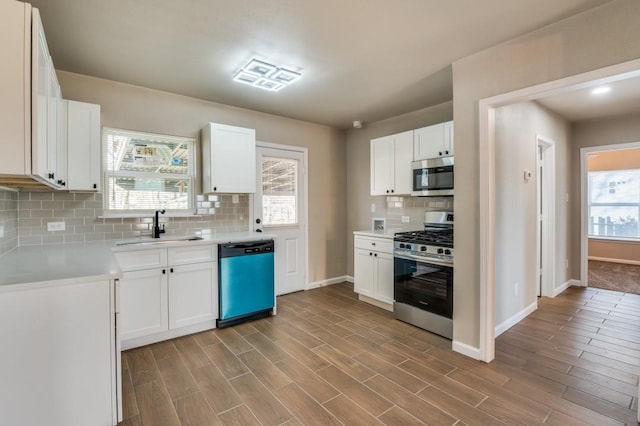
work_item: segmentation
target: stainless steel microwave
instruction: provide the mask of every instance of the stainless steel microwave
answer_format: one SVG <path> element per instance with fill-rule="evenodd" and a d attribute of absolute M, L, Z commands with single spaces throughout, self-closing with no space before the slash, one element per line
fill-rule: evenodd
<path fill-rule="evenodd" d="M 412 196 L 454 196 L 454 156 L 448 156 L 416 161 L 412 162 L 412 173 L 413 179 Z"/>

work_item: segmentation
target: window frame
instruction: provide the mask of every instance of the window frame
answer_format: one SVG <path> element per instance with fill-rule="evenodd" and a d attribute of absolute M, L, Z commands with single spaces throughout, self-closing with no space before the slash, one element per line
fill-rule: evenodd
<path fill-rule="evenodd" d="M 109 209 L 109 179 L 115 177 L 124 177 L 148 179 L 165 179 L 170 180 L 183 179 L 187 181 L 187 193 L 188 207 L 184 209 L 166 209 L 166 215 L 175 217 L 184 216 L 192 216 L 196 214 L 196 200 L 197 191 L 195 187 L 197 183 L 196 169 L 197 153 L 195 138 L 161 134 L 155 133 L 108 127 L 102 127 L 102 148 L 103 158 L 102 165 L 103 195 L 103 217 L 147 217 L 163 207 L 136 209 Z M 130 137 L 157 139 L 162 141 L 186 144 L 188 149 L 188 160 L 187 173 L 183 175 L 162 173 L 154 173 L 134 171 L 117 171 L 108 169 L 108 135 L 118 134 Z"/>

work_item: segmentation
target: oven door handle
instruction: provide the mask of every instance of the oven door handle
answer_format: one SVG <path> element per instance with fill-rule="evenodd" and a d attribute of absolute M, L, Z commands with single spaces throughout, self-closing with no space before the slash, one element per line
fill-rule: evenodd
<path fill-rule="evenodd" d="M 426 258 L 423 256 L 414 255 L 403 253 L 400 254 L 394 251 L 394 257 L 400 258 L 402 259 L 421 262 L 421 263 L 432 264 L 440 266 L 453 267 L 453 262 L 446 261 L 438 259 Z"/>

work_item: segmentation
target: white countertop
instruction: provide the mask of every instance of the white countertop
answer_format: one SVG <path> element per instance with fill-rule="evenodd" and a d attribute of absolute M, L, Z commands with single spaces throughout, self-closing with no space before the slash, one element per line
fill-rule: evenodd
<path fill-rule="evenodd" d="M 121 277 L 121 271 L 111 251 L 113 241 L 102 241 L 104 242 L 63 244 L 18 247 L 0 258 L 0 291 L 7 291 L 9 286 L 17 284 L 27 284 L 36 286 L 49 285 L 61 285 L 117 278 Z"/>
<path fill-rule="evenodd" d="M 17 290 L 14 285 L 25 284 L 20 288 L 34 288 L 49 285 L 62 285 L 120 278 L 122 273 L 113 252 L 175 247 L 198 244 L 217 244 L 231 242 L 264 240 L 276 238 L 273 234 L 250 232 L 230 232 L 220 233 L 213 232 L 202 235 L 203 239 L 196 241 L 170 241 L 174 236 L 164 236 L 148 244 L 133 244 L 121 246 L 116 245 L 117 241 L 113 240 L 85 243 L 55 244 L 51 245 L 18 247 L 0 258 L 0 292 Z M 139 238 L 125 241 L 146 240 L 149 238 Z"/>
<path fill-rule="evenodd" d="M 381 230 L 368 230 L 354 231 L 353 234 L 356 235 L 381 238 L 393 239 L 395 233 L 401 232 L 412 231 L 416 230 L 415 226 L 414 228 L 393 228 Z"/>
<path fill-rule="evenodd" d="M 152 239 L 147 236 L 138 238 L 132 238 L 124 240 L 113 241 L 113 251 L 117 252 L 139 250 L 160 248 L 161 247 L 178 247 L 190 245 L 213 244 L 221 244 L 230 242 L 251 241 L 274 239 L 276 236 L 272 234 L 245 231 L 245 232 L 199 233 L 194 236 L 202 237 L 202 240 L 196 240 L 170 241 L 174 238 L 179 239 L 186 236 L 167 236 L 163 235 L 158 239 Z M 146 244 L 129 244 L 136 241 L 142 241 Z M 118 245 L 118 243 L 130 243 L 123 245 Z"/>

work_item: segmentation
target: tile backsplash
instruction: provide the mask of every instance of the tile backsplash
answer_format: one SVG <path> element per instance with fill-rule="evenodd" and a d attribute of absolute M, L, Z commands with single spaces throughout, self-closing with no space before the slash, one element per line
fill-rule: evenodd
<path fill-rule="evenodd" d="M 375 217 L 385 217 L 387 229 L 402 228 L 410 228 L 421 229 L 424 222 L 424 215 L 425 211 L 453 211 L 453 197 L 428 197 L 390 196 L 385 198 L 385 206 L 386 210 L 384 214 L 380 213 L 379 214 L 371 213 Z M 409 216 L 409 223 L 402 222 L 402 216 Z"/>
<path fill-rule="evenodd" d="M 150 234 L 152 225 L 152 217 L 120 218 L 100 218 L 103 214 L 103 195 L 99 193 L 21 192 L 14 195 L 17 199 L 17 211 L 13 211 L 17 218 L 17 236 L 20 246 L 120 239 Z M 209 215 L 182 217 L 174 217 L 160 216 L 160 222 L 165 224 L 166 235 L 180 236 L 194 233 L 203 229 L 210 229 L 220 232 L 245 231 L 249 229 L 249 196 L 245 194 L 238 195 L 238 203 L 233 203 L 232 194 L 227 195 L 218 195 L 219 201 L 215 203 L 215 212 Z M 48 231 L 48 222 L 65 222 L 65 231 Z M 5 216 L 2 210 L 2 191 L 0 191 L 0 224 Z"/>
<path fill-rule="evenodd" d="M 0 189 L 0 256 L 1 256 L 18 246 L 18 193 L 12 191 L 8 191 Z"/>

